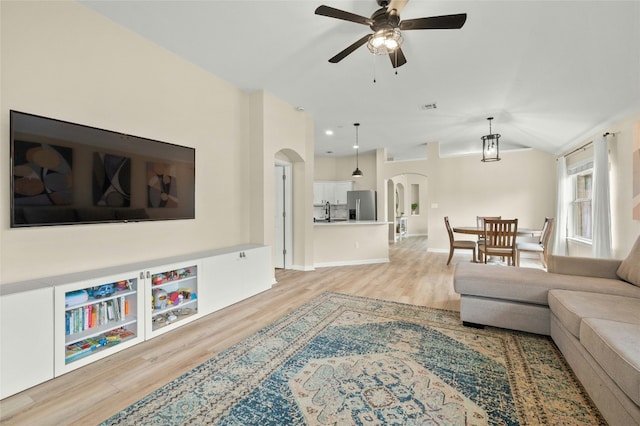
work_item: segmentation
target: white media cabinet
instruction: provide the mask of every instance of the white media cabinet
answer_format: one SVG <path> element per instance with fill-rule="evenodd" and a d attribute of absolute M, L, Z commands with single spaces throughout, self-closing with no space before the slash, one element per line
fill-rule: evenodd
<path fill-rule="evenodd" d="M 271 248 L 267 246 L 244 245 L 137 263 L 10 284 L 0 285 L 0 399 L 4 398 L 154 337 L 270 288 L 273 282 L 273 273 L 271 267 Z"/>

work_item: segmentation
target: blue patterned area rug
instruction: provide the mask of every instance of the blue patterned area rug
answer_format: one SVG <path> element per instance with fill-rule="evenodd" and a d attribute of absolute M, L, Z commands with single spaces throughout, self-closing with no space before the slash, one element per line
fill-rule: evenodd
<path fill-rule="evenodd" d="M 149 395 L 106 421 L 102 425 L 306 425 L 596 425 L 605 423 L 549 338 L 535 335 L 491 328 L 480 330 L 463 327 L 456 312 L 333 293 L 326 293 Z"/>

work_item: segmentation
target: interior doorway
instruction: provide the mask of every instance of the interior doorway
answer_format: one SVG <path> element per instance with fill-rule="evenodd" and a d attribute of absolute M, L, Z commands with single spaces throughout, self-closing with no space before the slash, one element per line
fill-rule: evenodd
<path fill-rule="evenodd" d="M 275 227 L 274 268 L 287 269 L 291 268 L 292 262 L 292 194 L 292 172 L 291 163 L 279 160 L 276 160 L 274 171 L 275 175 L 275 204 L 274 219 Z"/>

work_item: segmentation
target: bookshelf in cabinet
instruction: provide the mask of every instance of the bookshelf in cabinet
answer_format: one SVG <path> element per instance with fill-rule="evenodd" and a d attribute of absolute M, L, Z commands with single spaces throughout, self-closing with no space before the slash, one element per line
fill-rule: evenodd
<path fill-rule="evenodd" d="M 147 298 L 147 305 L 146 338 L 151 338 L 198 318 L 200 314 L 198 304 L 198 278 L 199 262 L 191 262 L 184 264 L 168 265 L 145 272 Z"/>
<path fill-rule="evenodd" d="M 55 305 L 65 309 L 55 309 L 55 372 L 56 376 L 80 367 L 140 342 L 144 338 L 139 316 L 143 309 L 140 291 L 142 283 L 137 272 L 132 272 L 55 287 Z"/>

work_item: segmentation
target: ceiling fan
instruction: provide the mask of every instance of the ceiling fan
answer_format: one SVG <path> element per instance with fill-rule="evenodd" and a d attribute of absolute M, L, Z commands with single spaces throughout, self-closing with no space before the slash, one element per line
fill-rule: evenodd
<path fill-rule="evenodd" d="M 409 0 L 376 0 L 381 8 L 373 13 L 369 18 L 324 5 L 320 6 L 315 10 L 315 14 L 343 20 L 357 23 L 368 26 L 373 30 L 373 34 L 367 34 L 330 59 L 330 63 L 337 63 L 366 43 L 370 51 L 375 54 L 388 54 L 391 60 L 393 68 L 400 67 L 407 62 L 401 48 L 403 39 L 401 31 L 429 29 L 459 29 L 465 24 L 467 13 L 429 17 L 404 20 L 400 21 L 400 12 Z"/>

